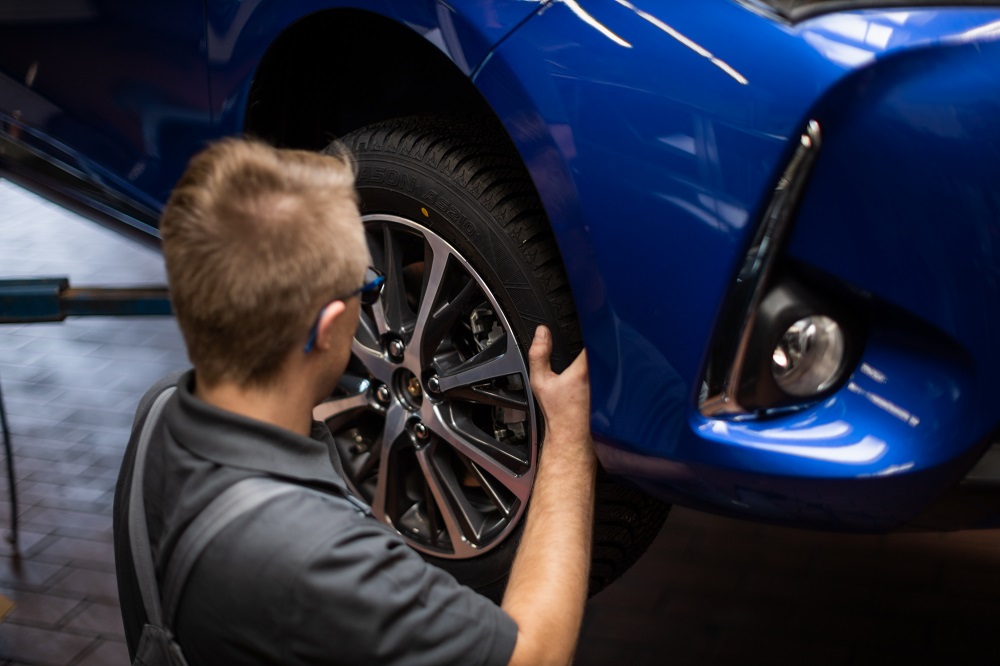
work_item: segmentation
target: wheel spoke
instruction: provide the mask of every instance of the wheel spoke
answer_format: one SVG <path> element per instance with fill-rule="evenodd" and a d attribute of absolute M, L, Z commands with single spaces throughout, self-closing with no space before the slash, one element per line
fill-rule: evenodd
<path fill-rule="evenodd" d="M 425 268 L 423 286 L 419 309 L 416 318 L 410 345 L 421 352 L 421 360 L 428 359 L 440 340 L 434 340 L 426 338 L 428 323 L 431 319 L 432 310 L 439 297 L 448 263 L 450 252 L 443 244 L 428 238 L 425 248 Z"/>
<path fill-rule="evenodd" d="M 447 392 L 442 397 L 447 400 L 464 400 L 481 403 L 503 408 L 527 410 L 528 405 L 526 397 L 521 393 L 513 392 L 503 389 L 491 387 L 487 384 L 460 387 Z"/>
<path fill-rule="evenodd" d="M 406 416 L 406 412 L 401 406 L 394 404 L 387 409 L 385 423 L 381 438 L 376 443 L 379 453 L 379 470 L 376 488 L 371 504 L 375 516 L 382 521 L 387 522 L 387 505 L 389 493 L 389 484 L 392 480 L 390 472 L 390 459 L 395 442 L 404 435 Z"/>
<path fill-rule="evenodd" d="M 493 477 L 519 499 L 526 502 L 530 492 L 532 477 L 527 474 L 519 474 L 511 468 L 504 465 L 497 457 L 503 458 L 519 466 L 525 466 L 530 462 L 502 443 L 484 434 L 472 423 L 461 417 L 453 420 L 452 427 L 445 424 L 436 424 L 433 429 L 438 436 L 458 453 L 477 465 L 485 472 Z"/>
<path fill-rule="evenodd" d="M 372 307 L 372 315 L 377 333 L 375 340 L 377 340 L 388 333 L 390 329 L 389 325 L 386 319 L 385 307 L 383 301 L 383 296 L 379 295 Z"/>
<path fill-rule="evenodd" d="M 430 446 L 417 451 L 417 458 L 424 476 L 446 528 L 454 555 L 468 557 L 477 553 L 472 545 L 479 542 L 479 533 L 482 521 L 477 512 L 470 506 L 453 474 L 447 473 L 443 467 L 439 465 L 432 454 L 434 447 Z"/>
<path fill-rule="evenodd" d="M 484 473 L 482 469 L 466 457 L 455 452 L 497 509 L 507 518 L 511 516 L 518 501 L 510 502 L 503 495 L 501 491 L 500 485 L 491 475 Z"/>
<path fill-rule="evenodd" d="M 384 330 L 380 328 L 380 335 L 389 332 L 402 336 L 412 327 L 414 316 L 408 304 L 403 273 L 403 252 L 400 242 L 399 236 L 387 226 L 383 228 L 383 235 L 385 267 L 385 281 L 379 301 L 375 308 L 384 307 Z M 378 323 L 378 314 L 375 321 Z"/>
<path fill-rule="evenodd" d="M 481 297 L 481 291 L 477 283 L 469 278 L 461 291 L 447 303 L 443 304 L 427 318 L 422 330 L 421 359 L 430 359 L 434 351 L 439 345 L 461 316 L 466 313 L 475 300 Z"/>
<path fill-rule="evenodd" d="M 379 345 L 379 341 L 382 331 L 385 327 L 384 312 L 379 302 L 376 302 L 371 308 L 371 317 L 363 307 L 355 335 L 356 340 L 370 349 L 376 349 Z"/>
<path fill-rule="evenodd" d="M 326 421 L 335 417 L 338 417 L 357 410 L 369 407 L 368 398 L 365 393 L 336 398 L 324 402 L 313 408 L 313 419 L 320 421 Z"/>
<path fill-rule="evenodd" d="M 364 345 L 355 338 L 352 344 L 352 351 L 368 372 L 375 378 L 384 383 L 388 383 L 391 379 L 396 366 L 384 358 L 380 351 L 368 347 Z"/>
<path fill-rule="evenodd" d="M 512 374 L 523 373 L 525 365 L 511 344 L 504 345 L 498 341 L 458 366 L 445 372 L 440 373 L 439 379 L 441 390 L 446 392 L 457 388 L 484 383 L 494 379 Z M 510 336 L 505 334 L 505 339 L 510 341 Z"/>
<path fill-rule="evenodd" d="M 450 539 L 450 535 L 446 527 L 441 524 L 441 511 L 437 508 L 438 504 L 433 493 L 431 484 L 424 484 L 424 504 L 429 536 L 432 544 L 436 547 L 441 547 L 441 539 L 439 535 L 443 532 Z"/>
<path fill-rule="evenodd" d="M 313 408 L 313 419 L 320 421 L 327 421 L 350 413 L 359 409 L 369 407 L 368 396 L 367 392 L 371 382 L 365 377 L 361 377 L 353 374 L 345 373 L 338 382 L 338 388 L 347 395 L 334 396 Z"/>

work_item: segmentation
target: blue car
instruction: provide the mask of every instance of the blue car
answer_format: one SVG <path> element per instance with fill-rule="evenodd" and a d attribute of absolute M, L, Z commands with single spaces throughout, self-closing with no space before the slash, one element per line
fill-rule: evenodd
<path fill-rule="evenodd" d="M 1000 2 L 830 0 L 157 0 L 5 0 L 0 7 L 0 158 L 6 175 L 154 245 L 158 213 L 190 156 L 219 136 L 248 135 L 280 146 L 353 152 L 373 264 L 388 277 L 381 299 L 363 312 L 350 368 L 337 392 L 314 412 L 334 431 L 352 487 L 416 549 L 469 584 L 495 595 L 508 570 L 535 472 L 545 425 L 531 397 L 525 353 L 536 324 L 555 329 L 557 367 L 586 347 L 592 374 L 592 427 L 603 469 L 598 502 L 593 590 L 609 582 L 641 554 L 674 503 L 739 517 L 844 531 L 989 527 L 1000 525 L 997 385 L 1000 358 Z"/>

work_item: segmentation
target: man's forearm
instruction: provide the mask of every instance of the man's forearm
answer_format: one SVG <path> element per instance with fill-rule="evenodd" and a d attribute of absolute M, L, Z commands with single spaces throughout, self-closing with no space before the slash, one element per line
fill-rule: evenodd
<path fill-rule="evenodd" d="M 565 441 L 554 427 L 543 448 L 525 528 L 515 560 L 502 606 L 519 625 L 518 640 L 511 664 L 568 664 L 572 659 L 581 624 L 588 583 L 592 533 L 596 461 L 593 456 L 591 441 Z"/>

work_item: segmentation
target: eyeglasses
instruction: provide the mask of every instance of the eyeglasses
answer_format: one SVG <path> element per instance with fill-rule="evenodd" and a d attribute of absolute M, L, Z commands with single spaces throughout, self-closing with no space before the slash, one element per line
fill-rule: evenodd
<path fill-rule="evenodd" d="M 323 310 L 331 303 L 340 300 L 346 300 L 355 296 L 359 296 L 361 305 L 371 306 L 379 299 L 385 280 L 381 272 L 373 267 L 368 267 L 366 271 L 363 285 L 348 294 L 333 298 L 322 308 L 310 330 L 310 334 L 304 349 L 305 354 L 310 353 L 314 347 L 318 336 L 318 329 Z"/>

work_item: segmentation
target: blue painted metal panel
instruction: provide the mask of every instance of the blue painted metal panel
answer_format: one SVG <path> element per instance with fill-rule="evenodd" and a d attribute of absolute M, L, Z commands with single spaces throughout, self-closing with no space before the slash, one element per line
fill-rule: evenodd
<path fill-rule="evenodd" d="M 59 4 L 5 3 L 0 13 L 0 112 L 20 128 L 17 135 L 59 161 L 67 161 L 107 187 L 125 192 L 132 198 L 152 206 L 165 199 L 190 155 L 210 133 L 210 122 L 205 62 L 203 6 L 202 0 L 156 0 L 140 3 L 115 0 Z"/>
<path fill-rule="evenodd" d="M 997 415 L 990 407 L 1000 363 L 996 342 L 1000 327 L 1000 149 L 1000 41 L 961 42 L 904 54 L 862 71 L 831 93 L 821 107 L 827 140 L 802 207 L 799 223 L 790 250 L 794 255 L 914 315 L 946 335 L 970 357 L 975 369 L 975 382 L 963 392 L 960 402 L 970 437 L 981 437 L 993 427 Z M 925 377 L 914 367 L 902 381 L 925 382 Z"/>
<path fill-rule="evenodd" d="M 543 4 L 537 0 L 506 0 L 483 2 L 475 0 L 370 0 L 364 1 L 294 0 L 258 0 L 236 3 L 225 0 L 206 0 L 208 12 L 208 49 L 213 101 L 219 132 L 227 135 L 242 130 L 253 72 L 275 40 L 294 23 L 324 11 L 359 10 L 382 16 L 412 29 L 439 48 L 466 74 L 471 74 L 493 46 Z M 345 67 L 350 63 L 317 63 L 317 67 Z"/>
<path fill-rule="evenodd" d="M 894 524 L 913 514 L 971 461 L 962 455 L 980 444 L 984 423 L 968 428 L 967 418 L 982 407 L 966 399 L 973 384 L 971 367 L 916 349 L 910 340 L 877 330 L 868 346 L 864 362 L 886 385 L 859 374 L 842 391 L 820 405 L 770 421 L 731 423 L 701 418 L 695 408 L 704 357 L 718 311 L 771 189 L 804 123 L 825 96 L 853 72 L 902 52 L 953 40 L 997 21 L 996 11 L 968 10 L 835 14 L 788 27 L 729 3 L 709 1 L 681 7 L 662 3 L 645 12 L 632 3 L 556 3 L 507 39 L 491 56 L 475 80 L 519 144 L 556 229 L 573 284 L 591 361 L 595 429 L 605 466 L 661 495 L 690 502 L 710 496 L 716 509 L 766 500 L 770 508 L 745 506 L 737 510 L 792 516 L 808 494 L 797 479 L 876 480 L 898 475 L 924 478 L 900 505 L 867 506 L 863 523 Z M 857 501 L 842 489 L 825 500 L 827 515 Z M 831 196 L 840 190 L 837 178 L 826 171 Z M 764 482 L 768 493 L 744 491 Z M 830 231 L 838 224 L 825 216 Z"/>

